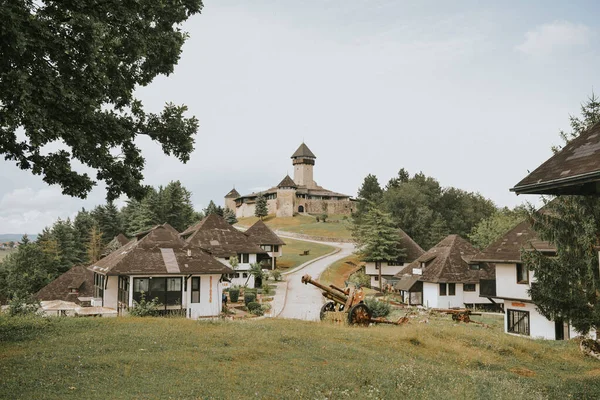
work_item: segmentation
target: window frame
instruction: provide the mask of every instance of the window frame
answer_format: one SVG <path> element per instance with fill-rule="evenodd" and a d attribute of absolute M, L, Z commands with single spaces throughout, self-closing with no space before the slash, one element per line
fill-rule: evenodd
<path fill-rule="evenodd" d="M 201 302 L 201 277 L 193 277 L 191 278 L 190 291 L 190 303 L 195 304 L 197 304 Z M 197 301 L 194 301 L 194 294 L 197 293 Z M 197 287 L 198 288 L 194 289 L 194 285 L 197 281 Z"/>
<path fill-rule="evenodd" d="M 476 292 L 476 284 L 474 283 L 467 283 L 463 284 L 463 292 Z M 472 288 L 472 290 L 469 289 Z"/>
<path fill-rule="evenodd" d="M 522 263 L 516 263 L 516 283 L 519 284 L 529 284 L 529 271 L 527 267 Z M 521 278 L 526 278 L 524 279 L 519 279 L 521 274 Z"/>
<path fill-rule="evenodd" d="M 530 336 L 531 330 L 531 316 L 529 311 L 511 309 L 507 309 L 506 312 L 507 323 L 506 328 L 508 333 L 519 334 L 519 335 Z M 525 332 L 521 332 L 521 328 L 524 328 Z M 513 323 L 511 328 L 511 322 Z"/>
<path fill-rule="evenodd" d="M 448 283 L 440 283 L 438 284 L 439 290 L 439 296 L 447 296 L 448 291 L 447 284 Z"/>
<path fill-rule="evenodd" d="M 448 296 L 456 296 L 456 283 L 448 283 Z"/>

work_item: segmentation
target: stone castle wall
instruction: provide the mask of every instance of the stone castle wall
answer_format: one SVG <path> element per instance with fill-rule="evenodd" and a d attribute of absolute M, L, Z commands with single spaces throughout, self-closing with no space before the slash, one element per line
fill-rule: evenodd
<path fill-rule="evenodd" d="M 304 206 L 304 212 L 312 214 L 323 214 L 321 213 L 348 215 L 355 211 L 356 207 L 355 202 L 348 200 L 317 200 L 297 199 L 296 212 L 301 204 Z"/>
<path fill-rule="evenodd" d="M 277 203 L 277 208 L 276 212 L 277 217 L 292 217 L 296 209 L 295 205 L 296 195 L 296 191 L 292 189 L 281 189 L 277 191 L 277 197 L 276 201 Z"/>

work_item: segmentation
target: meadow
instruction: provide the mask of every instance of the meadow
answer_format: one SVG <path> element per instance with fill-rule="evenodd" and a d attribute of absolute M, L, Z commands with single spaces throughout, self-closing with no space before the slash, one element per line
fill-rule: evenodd
<path fill-rule="evenodd" d="M 283 256 L 277 259 L 277 269 L 286 270 L 292 269 L 304 263 L 329 253 L 333 252 L 335 248 L 331 246 L 317 243 L 297 240 L 287 238 L 283 238 L 286 244 L 283 248 Z M 309 251 L 309 255 L 303 255 L 305 251 Z"/>
<path fill-rule="evenodd" d="M 349 229 L 350 221 L 342 215 L 330 215 L 327 222 L 317 222 L 316 217 L 308 215 L 297 215 L 293 217 L 284 217 L 278 218 L 273 215 L 269 215 L 262 220 L 272 229 L 315 236 L 324 237 L 335 239 L 351 239 L 351 233 Z M 249 227 L 259 219 L 255 217 L 239 218 L 238 226 Z"/>
<path fill-rule="evenodd" d="M 488 328 L 472 324 L 453 324 L 447 316 L 426 318 L 427 324 L 418 317 L 405 326 L 373 326 L 366 328 L 339 326 L 327 323 L 272 319 L 233 322 L 151 318 L 75 318 L 23 319 L 4 317 L 0 318 L 0 398 L 21 399 L 224 399 L 258 398 L 263 399 L 331 399 L 350 398 L 393 399 L 399 398 L 490 399 L 548 399 L 561 398 L 600 399 L 600 362 L 584 357 L 579 351 L 576 341 L 542 341 L 510 336 L 503 333 L 499 322 Z"/>

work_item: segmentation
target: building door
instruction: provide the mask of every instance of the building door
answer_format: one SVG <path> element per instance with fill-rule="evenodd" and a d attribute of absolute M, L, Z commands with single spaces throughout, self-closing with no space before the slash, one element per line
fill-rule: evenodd
<path fill-rule="evenodd" d="M 304 209 L 305 210 L 303 205 L 300 205 L 298 208 L 298 212 L 300 213 L 304 213 Z"/>

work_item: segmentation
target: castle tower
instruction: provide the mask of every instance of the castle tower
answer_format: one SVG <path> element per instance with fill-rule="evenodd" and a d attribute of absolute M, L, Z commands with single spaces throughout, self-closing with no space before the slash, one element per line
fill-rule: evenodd
<path fill-rule="evenodd" d="M 230 192 L 225 195 L 224 202 L 224 206 L 234 211 L 235 213 L 236 209 L 236 201 L 235 201 L 240 195 L 234 187 Z"/>
<path fill-rule="evenodd" d="M 306 187 L 310 189 L 316 188 L 317 186 L 313 178 L 313 169 L 316 157 L 304 142 L 301 145 L 292 156 L 294 171 L 294 181 L 297 185 Z"/>
<path fill-rule="evenodd" d="M 276 217 L 291 217 L 294 215 L 296 202 L 296 194 L 297 186 L 295 182 L 287 175 L 279 184 L 277 187 L 277 206 Z"/>

